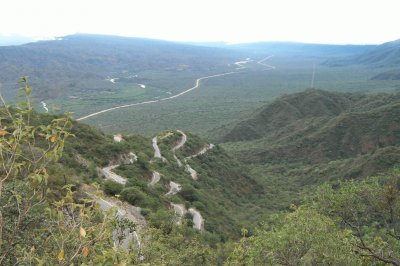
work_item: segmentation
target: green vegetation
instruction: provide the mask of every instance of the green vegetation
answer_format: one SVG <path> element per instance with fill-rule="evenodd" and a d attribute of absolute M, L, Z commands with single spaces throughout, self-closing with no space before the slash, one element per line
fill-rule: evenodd
<path fill-rule="evenodd" d="M 139 248 L 134 239 L 129 249 L 114 247 L 128 237 L 127 233 L 137 230 L 136 225 L 128 220 L 119 218 L 113 210 L 107 212 L 101 211 L 94 198 L 101 196 L 101 192 L 91 193 L 79 184 L 85 179 L 90 179 L 89 173 L 94 161 L 101 161 L 107 158 L 104 154 L 100 154 L 91 161 L 83 158 L 81 154 L 71 151 L 79 146 L 69 149 L 69 153 L 63 153 L 64 145 L 69 145 L 74 137 L 71 133 L 71 122 L 67 116 L 54 118 L 34 113 L 29 100 L 31 89 L 24 78 L 21 82 L 26 84 L 21 90 L 28 100 L 14 108 L 5 105 L 0 108 L 0 156 L 1 161 L 0 176 L 0 265 L 128 265 L 144 263 L 149 264 L 163 264 L 170 263 L 178 265 L 187 264 L 218 264 L 217 260 L 223 259 L 225 247 L 220 247 L 216 242 L 212 249 L 209 244 L 211 237 L 205 233 L 200 235 L 193 229 L 187 226 L 177 226 L 173 220 L 174 216 L 160 210 L 149 216 L 149 221 L 161 229 L 147 227 L 143 233 L 144 237 L 142 242 L 143 248 Z M 106 145 L 104 135 L 94 133 L 92 143 L 87 138 L 87 145 L 97 144 L 92 148 L 97 149 L 102 145 Z M 107 148 L 111 148 L 115 152 L 124 151 L 124 146 L 108 144 Z M 82 136 L 89 131 L 87 126 L 82 126 L 78 131 Z M 135 191 L 139 196 L 133 199 L 145 199 L 145 195 L 140 191 Z M 116 185 L 106 184 L 115 193 Z M 95 150 L 87 150 L 88 154 L 92 154 Z M 164 227 L 168 222 L 170 227 Z M 114 157 L 112 152 L 109 158 Z M 70 184 L 72 180 L 76 185 Z M 72 158 L 76 160 L 74 164 Z"/>
<path fill-rule="evenodd" d="M 77 34 L 55 41 L 46 41 L 11 47 L 0 47 L 0 78 L 7 97 L 13 96 L 14 81 L 22 73 L 32 77 L 31 81 L 38 89 L 35 93 L 35 106 L 38 110 L 45 111 L 40 102 L 44 100 L 51 113 L 73 112 L 76 118 L 101 110 L 121 105 L 165 98 L 183 91 L 193 86 L 198 77 L 233 71 L 241 71 L 241 73 L 203 81 L 199 89 L 169 101 L 117 110 L 84 121 L 108 133 L 141 134 L 156 134 L 165 130 L 178 128 L 205 137 L 218 138 L 214 129 L 226 124 L 235 123 L 249 116 L 255 111 L 282 94 L 301 91 L 310 86 L 311 77 L 314 64 L 316 72 L 314 86 L 335 91 L 392 91 L 398 89 L 398 81 L 391 79 L 372 79 L 383 72 L 393 71 L 394 66 L 385 63 L 373 68 L 360 64 L 347 64 L 340 67 L 331 67 L 323 63 L 338 57 L 362 54 L 380 46 L 354 46 L 283 43 L 266 43 L 242 45 L 232 45 L 216 48 L 143 39 Z M 270 55 L 275 55 L 263 63 L 275 66 L 274 70 L 263 71 L 264 67 L 256 62 Z M 247 58 L 254 60 L 244 65 L 248 68 L 238 70 L 234 62 L 241 61 Z M 145 84 L 144 89 L 138 84 Z"/>
<path fill-rule="evenodd" d="M 170 101 L 105 113 L 88 121 L 109 132 L 127 133 L 119 143 L 98 129 L 71 120 L 69 115 L 62 116 L 36 113 L 30 100 L 31 90 L 25 77 L 21 79 L 23 103 L 10 107 L 4 102 L 0 109 L 0 265 L 338 265 L 400 265 L 400 145 L 400 93 L 392 92 L 397 88 L 395 63 L 386 54 L 397 54 L 397 42 L 376 47 L 346 47 L 287 44 L 275 49 L 276 55 L 267 62 L 278 68 L 266 70 L 256 61 L 248 62 L 243 73 L 203 81 L 199 89 Z M 76 35 L 68 37 L 52 50 L 52 41 L 0 50 L 0 56 L 6 60 L 0 66 L 10 72 L 9 64 L 25 64 L 28 72 L 32 70 L 44 49 L 50 52 L 43 62 L 45 71 L 35 82 L 54 74 L 50 69 L 62 73 L 54 91 L 49 89 L 51 78 L 35 96 L 52 98 L 48 105 L 52 111 L 72 108 L 80 115 L 102 108 L 171 95 L 191 86 L 196 77 L 235 70 L 234 60 L 255 48 L 251 55 L 259 60 L 269 54 L 266 49 L 273 47 L 266 44 L 232 47 L 228 49 L 204 48 L 160 42 L 157 49 L 150 48 L 141 55 L 137 52 L 154 41 Z M 204 217 L 204 230 L 197 230 L 191 213 L 177 214 L 176 206 L 184 209 L 195 208 Z M 356 52 L 363 61 L 329 68 L 335 56 L 347 56 Z M 302 90 L 310 84 L 310 66 L 317 63 L 315 84 L 332 90 Z M 53 55 L 64 55 L 71 63 L 63 66 L 50 62 Z M 29 52 L 30 63 L 13 61 L 12 56 Z M 155 158 L 151 140 L 156 135 L 162 158 Z M 99 81 L 109 77 L 118 77 L 116 84 L 109 81 L 101 94 Z M 183 137 L 178 128 L 187 134 L 187 141 L 180 149 L 172 150 Z M 203 136 L 208 136 L 217 144 L 200 156 L 198 152 L 211 145 Z M 64 90 L 69 74 L 83 82 L 70 85 Z M 96 41 L 102 48 L 90 54 L 85 51 Z M 110 166 L 118 178 L 105 177 Z M 146 56 L 158 56 L 158 63 L 150 62 Z M 172 181 L 180 188 L 171 194 Z M 79 66 L 82 70 L 79 77 L 72 72 Z M 189 166 L 197 172 L 197 178 L 190 175 Z M 73 61 L 76 51 L 84 60 Z M 121 50 L 113 51 L 116 39 Z M 146 227 L 139 220 L 135 215 L 145 219 Z M 153 136 L 136 134 L 151 131 Z M 367 60 L 365 51 L 375 58 Z M 66 100 L 72 91 L 74 99 Z M 151 182 L 159 173 L 160 180 Z M 395 78 L 385 78 L 385 73 Z M 146 83 L 146 89 L 138 85 Z M 294 94 L 281 94 L 302 91 Z"/>
<path fill-rule="evenodd" d="M 400 139 L 399 116 L 399 94 L 388 94 L 336 93 L 317 90 L 307 90 L 301 93 L 285 95 L 261 109 L 251 117 L 236 125 L 221 138 L 221 146 L 240 161 L 249 165 L 250 175 L 263 185 L 265 192 L 265 198 L 257 200 L 256 205 L 261 206 L 273 211 L 285 209 L 293 202 L 299 203 L 304 194 L 314 190 L 316 186 L 325 182 L 335 183 L 339 180 L 354 178 L 361 178 L 383 172 L 400 163 L 400 150 L 398 144 Z"/>
<path fill-rule="evenodd" d="M 300 207 L 292 206 L 291 212 L 272 216 L 266 223 L 257 230 L 254 236 L 244 239 L 238 244 L 228 260 L 228 265 L 256 265 L 260 264 L 279 265 L 399 265 L 400 261 L 399 247 L 400 243 L 399 232 L 400 218 L 399 183 L 398 170 L 394 170 L 387 175 L 369 178 L 362 181 L 352 181 L 342 182 L 335 186 L 323 185 Z"/>
<path fill-rule="evenodd" d="M 65 140 L 72 135 L 69 131 L 71 124 L 68 117 L 53 118 L 49 124 L 32 124 L 34 114 L 29 98 L 31 91 L 26 79 L 22 78 L 20 82 L 24 85 L 20 90 L 28 100 L 13 108 L 6 106 L 1 107 L 0 132 L 0 226 L 0 265 L 69 265 L 74 262 L 79 264 L 103 261 L 117 262 L 119 253 L 130 253 L 124 251 L 111 253 L 113 247 L 111 239 L 112 225 L 113 218 L 108 215 L 102 216 L 92 202 L 81 198 L 77 202 L 76 193 L 72 191 L 72 185 L 58 186 L 58 179 L 47 170 L 49 165 L 55 166 L 62 155 Z"/>
<path fill-rule="evenodd" d="M 145 217 L 163 216 L 160 214 L 168 211 L 170 202 L 185 204 L 186 208 L 194 207 L 200 211 L 205 221 L 205 229 L 212 234 L 216 242 L 239 237 L 241 227 L 245 226 L 242 222 L 246 216 L 252 216 L 245 211 L 249 208 L 255 208 L 249 199 L 259 196 L 261 191 L 255 181 L 243 172 L 242 166 L 225 153 L 221 148 L 217 147 L 198 157 L 187 160 L 191 167 L 197 171 L 199 180 L 193 180 L 183 165 L 179 167 L 174 158 L 171 150 L 181 138 L 181 134 L 177 132 L 164 132 L 159 135 L 159 146 L 163 156 L 167 161 L 156 160 L 138 153 L 138 161 L 132 164 L 123 164 L 114 171 L 128 180 L 124 189 L 120 192 L 121 198 L 136 206 L 143 207 Z M 207 144 L 201 139 L 187 132 L 188 139 L 183 147 L 176 152 L 176 156 L 183 162 L 185 158 L 200 151 Z M 168 192 L 170 180 L 182 185 L 182 191 L 172 196 L 164 195 Z M 144 151 L 138 144 L 137 139 L 132 136 L 126 138 L 120 145 L 129 146 L 131 141 L 135 141 L 137 147 L 131 151 Z M 120 187 L 110 182 L 105 182 L 105 191 L 111 191 L 110 194 L 116 194 Z M 153 186 L 149 186 L 153 170 L 159 172 L 161 176 L 161 180 Z M 161 217 L 154 224 L 160 226 Z M 142 143 L 146 145 L 151 144 L 151 140 L 147 138 L 147 143 Z M 252 222 L 256 223 L 256 217 L 252 217 Z"/>
<path fill-rule="evenodd" d="M 159 135 L 159 145 L 166 161 L 152 158 L 151 138 L 139 136 L 124 136 L 124 140 L 118 143 L 112 142 L 110 137 L 87 126 L 73 123 L 66 117 L 53 117 L 34 113 L 29 100 L 30 88 L 25 78 L 21 81 L 26 85 L 20 89 L 29 101 L 15 108 L 1 107 L 0 132 L 1 156 L 0 261 L 2 265 L 27 264 L 49 265 L 94 264 L 114 265 L 118 264 L 223 265 L 367 265 L 400 264 L 399 246 L 400 214 L 399 170 L 387 171 L 396 161 L 396 119 L 397 95 L 336 94 L 313 90 L 283 97 L 266 108 L 270 116 L 256 116 L 257 119 L 268 118 L 268 126 L 281 133 L 297 133 L 293 129 L 298 122 L 328 123 L 309 132 L 300 126 L 301 132 L 307 132 L 321 145 L 313 145 L 315 151 L 333 142 L 327 138 L 319 138 L 318 134 L 329 136 L 327 129 L 333 130 L 338 142 L 345 143 L 332 121 L 346 121 L 347 117 L 358 119 L 357 129 L 364 133 L 350 136 L 349 125 L 344 131 L 354 145 L 353 149 L 326 155 L 319 150 L 320 156 L 301 160 L 288 156 L 281 161 L 273 160 L 269 169 L 277 171 L 280 163 L 286 172 L 286 189 L 274 177 L 269 189 L 279 196 L 278 201 L 268 198 L 268 188 L 264 189 L 244 172 L 243 166 L 225 153 L 219 145 L 206 153 L 189 159 L 208 143 L 189 133 L 187 143 L 174 154 L 182 161 L 186 160 L 198 173 L 199 180 L 192 180 L 188 174 L 176 164 L 171 150 L 183 135 L 177 132 L 164 132 Z M 87 198 L 88 189 L 79 184 L 84 182 L 100 181 L 105 192 L 119 197 L 131 204 L 143 207 L 142 213 L 148 222 L 140 246 L 135 242 L 127 249 L 114 247 L 115 243 L 122 243 L 129 233 L 138 229 L 130 220 L 121 219 L 112 211 L 102 213 L 95 200 Z M 176 225 L 176 217 L 167 205 L 171 200 L 199 210 L 206 219 L 206 231 L 200 234 L 191 227 L 190 217 L 183 217 L 180 225 Z M 353 170 L 359 162 L 370 161 L 355 177 L 376 171 L 371 162 L 387 174 L 356 181 L 340 181 L 331 174 L 343 175 L 343 169 Z M 99 178 L 96 166 L 110 162 L 122 165 L 115 171 L 128 179 L 126 186 Z M 258 125 L 256 134 L 244 135 L 251 142 L 275 133 Z M 184 189 L 171 197 L 165 196 L 169 180 L 179 182 Z M 362 154 L 363 141 L 354 137 L 365 137 L 370 143 L 377 138 L 381 141 Z M 297 179 L 297 184 L 306 194 L 291 195 L 290 177 Z M 153 186 L 148 185 L 149 174 L 155 170 L 161 173 L 161 181 Z M 137 152 L 137 161 L 130 163 L 127 153 Z M 233 130 L 239 130 L 254 123 L 254 119 L 243 123 Z M 236 245 L 231 242 L 238 236 L 240 228 L 243 238 Z M 326 175 L 325 179 L 312 179 L 313 174 Z M 254 229 L 253 225 L 263 217 L 265 222 Z M 275 108 L 283 103 L 288 109 Z M 372 127 L 368 119 L 375 119 Z M 294 141 L 303 139 L 284 137 Z M 283 118 L 288 124 L 278 123 Z M 377 126 L 385 130 L 374 131 Z M 272 110 L 279 110 L 274 117 Z M 232 133 L 224 137 L 238 136 Z"/>
<path fill-rule="evenodd" d="M 254 62 L 248 64 L 249 69 L 244 69 L 242 73 L 220 77 L 208 80 L 204 80 L 199 88 L 175 99 L 146 105 L 115 110 L 87 119 L 82 122 L 98 127 L 108 133 L 143 134 L 153 134 L 170 129 L 180 129 L 191 132 L 202 137 L 217 138 L 222 134 L 218 132 L 222 125 L 235 124 L 242 120 L 247 118 L 267 103 L 282 95 L 301 91 L 310 86 L 310 82 L 314 63 L 321 61 L 310 59 L 295 59 L 283 57 L 272 57 L 267 63 L 277 67 L 273 70 L 262 71 L 262 67 Z M 370 80 L 382 70 L 368 68 L 348 66 L 350 67 L 334 68 L 317 65 L 316 70 L 315 87 L 320 88 L 328 88 L 332 91 L 370 92 L 383 91 L 392 91 L 398 88 L 398 82 L 394 80 Z M 170 88 L 176 88 L 180 91 L 192 87 L 196 78 L 202 75 L 193 75 L 186 85 L 174 85 Z M 170 77 L 175 80 L 181 78 L 179 73 Z M 90 106 L 96 106 L 97 110 L 104 109 L 97 103 Z M 224 73 L 222 69 L 211 74 Z M 71 112 L 79 109 L 76 108 L 66 109 Z M 170 95 L 167 94 L 157 94 L 161 97 Z M 86 108 L 87 104 L 82 104 L 80 108 Z M 79 114 L 89 114 L 90 110 Z M 150 96 L 147 100 L 155 100 Z M 152 75 L 155 80 L 157 75 Z M 255 60 L 261 58 L 255 56 Z M 120 105 L 117 103 L 112 106 Z"/>
<path fill-rule="evenodd" d="M 250 208 L 255 208 L 249 199 L 258 196 L 261 191 L 255 181 L 249 176 L 245 174 L 241 166 L 220 148 L 216 147 L 205 154 L 195 158 L 187 159 L 189 164 L 198 172 L 199 180 L 193 180 L 183 166 L 179 167 L 174 158 L 171 150 L 181 138 L 181 134 L 177 132 L 167 132 L 159 134 L 159 146 L 167 162 L 153 159 L 153 150 L 151 138 L 138 135 L 123 136 L 123 142 L 113 142 L 112 137 L 83 124 L 74 122 L 70 131 L 75 137 L 66 140 L 64 152 L 58 163 L 47 167 L 54 178 L 50 182 L 59 187 L 72 183 L 79 187 L 82 182 L 90 183 L 95 182 L 101 183 L 105 193 L 118 196 L 125 201 L 142 208 L 142 213 L 149 221 L 150 225 L 160 228 L 166 226 L 171 227 L 170 219 L 174 216 L 169 202 L 184 204 L 188 208 L 194 207 L 200 211 L 205 220 L 206 238 L 215 243 L 232 239 L 238 238 L 246 216 L 252 216 L 252 223 L 245 226 L 252 227 L 258 219 L 245 211 Z M 199 152 L 207 143 L 197 136 L 187 133 L 188 140 L 184 146 L 176 152 L 176 156 L 183 162 L 184 158 Z M 125 186 L 109 181 L 104 181 L 99 172 L 100 168 L 111 164 L 121 164 L 114 172 L 128 179 Z M 34 113 L 32 121 L 36 124 L 46 124 L 56 117 L 48 115 L 41 115 Z M 182 186 L 182 191 L 176 195 L 168 196 L 164 195 L 169 191 L 169 181 L 176 182 Z M 148 186 L 153 172 L 158 171 L 161 175 L 161 181 L 153 186 Z M 130 151 L 137 155 L 137 161 L 131 164 L 128 159 Z"/>

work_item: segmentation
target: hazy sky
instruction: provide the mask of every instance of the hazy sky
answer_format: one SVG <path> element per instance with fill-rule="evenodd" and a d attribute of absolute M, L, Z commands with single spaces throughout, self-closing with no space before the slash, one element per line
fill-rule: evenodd
<path fill-rule="evenodd" d="M 325 43 L 380 43 L 400 38 L 400 29 L 399 0 L 234 0 L 0 0 L 0 35 L 15 34 L 36 37 L 45 37 L 60 36 L 76 33 L 96 33 L 138 37 L 145 37 L 179 41 L 215 41 L 238 42 L 265 41 L 291 41 Z"/>

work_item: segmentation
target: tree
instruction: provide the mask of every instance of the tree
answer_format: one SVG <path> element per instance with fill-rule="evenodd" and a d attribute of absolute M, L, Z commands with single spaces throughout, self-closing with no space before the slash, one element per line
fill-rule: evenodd
<path fill-rule="evenodd" d="M 54 191 L 48 186 L 49 180 L 53 177 L 48 174 L 47 167 L 61 158 L 66 138 L 73 136 L 69 133 L 71 122 L 69 115 L 54 118 L 47 124 L 37 123 L 39 119 L 33 110 L 30 99 L 31 90 L 27 80 L 24 76 L 18 83 L 24 84 L 20 89 L 25 100 L 14 107 L 8 106 L 0 94 L 0 99 L 4 105 L 0 109 L 0 265 L 32 264 L 37 265 L 70 265 L 74 263 L 84 264 L 131 263 L 137 258 L 136 250 L 115 249 L 112 234 L 117 224 L 115 212 L 102 213 L 93 199 L 80 198 L 77 202 L 73 186 L 68 185 L 63 188 L 54 188 L 64 191 L 55 193 L 57 198 L 50 197 Z"/>
<path fill-rule="evenodd" d="M 322 186 L 313 198 L 314 204 L 314 208 L 318 209 L 324 214 L 329 216 L 344 228 L 351 231 L 355 240 L 353 244 L 359 255 L 366 261 L 382 262 L 400 266 L 400 194 L 399 190 L 400 180 L 397 169 L 392 173 L 378 177 L 371 177 L 361 181 L 351 181 L 340 183 L 339 187 L 335 189 L 328 185 Z"/>
<path fill-rule="evenodd" d="M 261 228 L 257 230 L 254 236 L 242 239 L 228 259 L 226 265 L 360 265 L 361 261 L 359 257 L 353 253 L 352 236 L 348 231 L 339 229 L 331 219 L 311 209 L 302 206 L 291 213 L 278 215 L 273 216 L 270 221 Z"/>

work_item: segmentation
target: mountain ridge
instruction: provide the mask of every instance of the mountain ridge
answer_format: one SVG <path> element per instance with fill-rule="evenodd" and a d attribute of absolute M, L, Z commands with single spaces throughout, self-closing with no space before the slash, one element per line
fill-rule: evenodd
<path fill-rule="evenodd" d="M 390 94 L 334 93 L 320 90 L 310 89 L 303 92 L 282 96 L 266 106 L 250 118 L 241 122 L 219 140 L 224 144 L 234 147 L 237 142 L 240 148 L 236 152 L 239 157 L 246 162 L 255 162 L 262 163 L 286 160 L 291 162 L 300 161 L 306 163 L 324 163 L 334 160 L 340 160 L 366 154 L 372 154 L 381 148 L 393 146 L 397 147 L 400 142 L 399 112 L 400 102 L 400 94 Z"/>

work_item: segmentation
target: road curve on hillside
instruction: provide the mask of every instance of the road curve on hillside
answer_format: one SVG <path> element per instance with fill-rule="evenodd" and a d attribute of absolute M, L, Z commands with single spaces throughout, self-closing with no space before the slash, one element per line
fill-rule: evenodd
<path fill-rule="evenodd" d="M 196 229 L 201 230 L 204 228 L 204 221 L 199 211 L 198 211 L 194 208 L 190 208 L 189 211 L 190 215 L 191 213 L 193 217 L 193 223 L 194 223 L 193 227 Z"/>
<path fill-rule="evenodd" d="M 188 173 L 190 173 L 191 176 L 193 180 L 197 180 L 198 178 L 197 172 L 188 164 L 186 162 L 185 169 Z"/>
<path fill-rule="evenodd" d="M 96 112 L 90 114 L 76 119 L 77 121 L 81 121 L 94 116 L 111 111 L 118 109 L 130 107 L 135 106 L 150 104 L 159 102 L 173 99 L 181 96 L 193 90 L 194 90 L 200 86 L 200 82 L 203 80 L 219 77 L 229 75 L 241 73 L 243 73 L 246 71 L 231 71 L 233 72 L 229 72 L 206 76 L 196 79 L 195 84 L 194 86 L 175 95 L 168 97 L 155 100 L 146 101 L 142 102 L 123 105 L 110 108 L 106 109 Z M 268 59 L 273 56 L 271 56 L 263 59 L 257 62 L 259 64 L 270 68 L 267 69 L 275 69 L 275 67 L 264 64 L 262 62 Z"/>
<path fill-rule="evenodd" d="M 111 202 L 111 200 L 106 200 L 103 198 L 96 198 L 96 202 L 98 203 L 101 210 L 106 212 L 114 207 L 117 211 L 118 220 L 124 218 L 129 220 L 135 223 L 135 224 L 143 227 L 145 223 L 143 222 L 144 218 L 141 216 L 140 211 L 137 207 L 131 206 L 131 209 L 136 207 L 136 210 L 133 212 L 123 208 L 122 206 L 118 206 L 117 201 Z M 133 237 L 135 240 L 136 244 L 139 249 L 141 248 L 141 241 L 139 236 L 136 230 L 131 233 L 127 230 L 125 230 L 124 233 L 126 236 L 124 240 L 118 245 L 124 248 L 128 248 Z M 115 246 L 117 244 L 116 239 L 114 241 Z"/>
<path fill-rule="evenodd" d="M 95 192 L 96 190 L 92 187 L 86 184 L 82 184 L 81 189 L 90 197 L 94 199 L 99 206 L 101 211 L 106 212 L 113 208 L 117 211 L 116 216 L 117 214 L 118 219 L 125 218 L 133 222 L 138 226 L 135 231 L 131 233 L 126 230 L 123 232 L 127 234 L 125 239 L 118 246 L 125 248 L 128 248 L 131 241 L 134 238 L 137 246 L 140 250 L 141 246 L 141 242 L 140 237 L 136 231 L 145 227 L 146 225 L 146 220 L 141 214 L 140 208 L 121 201 L 121 200 L 103 195 L 103 196 L 96 195 Z M 113 231 L 113 238 L 115 246 L 119 243 L 114 238 L 115 235 Z"/>
<path fill-rule="evenodd" d="M 185 160 L 187 159 L 191 159 L 199 156 L 204 154 L 208 151 L 214 148 L 216 146 L 213 144 L 206 144 L 200 151 L 193 155 L 186 157 L 185 156 Z"/>
<path fill-rule="evenodd" d="M 172 181 L 171 180 L 169 184 L 170 188 L 169 192 L 166 193 L 165 196 L 171 195 L 175 195 L 176 194 L 180 191 L 181 191 L 182 187 L 180 184 Z"/>
<path fill-rule="evenodd" d="M 155 171 L 152 174 L 152 178 L 150 184 L 149 182 L 149 186 L 153 186 L 159 182 L 161 177 L 159 173 Z"/>
<path fill-rule="evenodd" d="M 160 159 L 162 158 L 160 149 L 159 149 L 157 141 L 158 141 L 157 138 L 157 136 L 152 139 L 152 144 L 154 151 L 154 158 L 158 158 Z"/>
<path fill-rule="evenodd" d="M 125 185 L 127 181 L 127 179 L 118 175 L 111 171 L 114 169 L 118 167 L 119 167 L 119 163 L 118 165 L 113 165 L 106 167 L 102 168 L 101 171 L 105 177 L 107 179 L 123 185 Z"/>
<path fill-rule="evenodd" d="M 182 147 L 183 147 L 187 140 L 187 136 L 186 135 L 183 131 L 179 130 L 176 131 L 182 135 L 182 136 L 181 140 L 177 143 L 177 145 L 172 148 L 173 153 L 174 152 Z"/>

